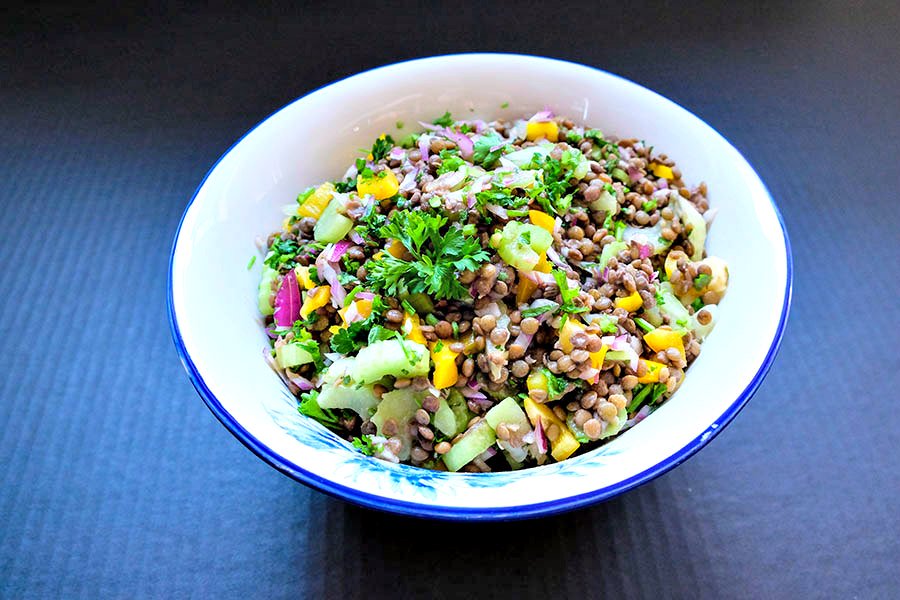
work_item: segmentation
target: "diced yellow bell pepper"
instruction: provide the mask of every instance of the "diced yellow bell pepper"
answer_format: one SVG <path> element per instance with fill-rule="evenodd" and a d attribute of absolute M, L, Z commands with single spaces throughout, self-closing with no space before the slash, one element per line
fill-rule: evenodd
<path fill-rule="evenodd" d="M 662 326 L 644 334 L 643 339 L 651 349 L 657 352 L 665 351 L 668 348 L 673 347 L 677 349 L 682 357 L 685 358 L 685 351 L 681 334 L 667 326 Z"/>
<path fill-rule="evenodd" d="M 536 390 L 541 390 L 548 393 L 549 388 L 547 378 L 541 371 L 532 371 L 527 378 L 526 381 L 527 388 L 529 392 Z"/>
<path fill-rule="evenodd" d="M 534 270 L 545 273 L 551 273 L 552 268 L 546 256 L 546 253 L 541 253 L 538 263 L 536 265 Z"/>
<path fill-rule="evenodd" d="M 640 362 L 644 363 L 647 370 L 644 376 L 638 377 L 638 383 L 655 383 L 659 381 L 659 371 L 664 365 L 661 363 L 649 360 L 640 359 Z"/>
<path fill-rule="evenodd" d="M 319 186 L 299 207 L 297 211 L 298 216 L 318 219 L 332 198 L 334 191 L 334 185 L 330 182 L 326 182 Z"/>
<path fill-rule="evenodd" d="M 563 461 L 577 451 L 580 445 L 564 422 L 559 419 L 548 406 L 536 403 L 528 397 L 524 401 L 525 411 L 533 426 L 537 427 L 539 420 L 545 433 L 551 425 L 555 425 L 559 428 L 560 433 L 556 440 L 551 442 L 551 454 L 556 461 Z"/>
<path fill-rule="evenodd" d="M 300 309 L 300 314 L 301 318 L 306 319 L 311 313 L 327 304 L 331 298 L 331 287 L 327 285 L 322 285 L 307 292 L 306 298 Z"/>
<path fill-rule="evenodd" d="M 361 175 L 357 177 L 357 191 L 360 197 L 371 194 L 377 200 L 382 200 L 394 196 L 399 191 L 399 183 L 395 174 L 390 169 L 386 169 L 370 177 L 364 177 Z"/>
<path fill-rule="evenodd" d="M 665 165 L 657 163 L 651 163 L 650 168 L 651 171 L 656 177 L 665 179 L 670 180 L 674 179 L 674 174 L 671 168 Z"/>
<path fill-rule="evenodd" d="M 571 336 L 577 332 L 586 330 L 584 326 L 570 317 L 566 321 L 559 333 L 560 348 L 568 355 L 574 348 L 571 342 Z"/>
<path fill-rule="evenodd" d="M 310 274 L 310 267 L 299 265 L 294 268 L 294 270 L 298 281 L 303 288 L 303 289 L 310 290 L 316 287 L 316 285 L 312 280 Z"/>
<path fill-rule="evenodd" d="M 346 306 L 338 311 L 344 323 L 341 329 L 349 325 L 346 314 L 349 312 L 351 306 L 355 306 L 357 313 L 364 319 L 370 316 L 372 308 L 372 300 L 356 300 L 351 304 Z"/>
<path fill-rule="evenodd" d="M 538 285 L 530 279 L 520 275 L 517 290 L 516 298 L 517 306 L 527 302 L 532 296 L 537 289 Z"/>
<path fill-rule="evenodd" d="M 358 313 L 364 318 L 368 318 L 371 314 L 372 310 L 373 301 L 368 299 L 361 299 L 355 301 L 357 308 Z"/>
<path fill-rule="evenodd" d="M 332 335 L 336 335 L 338 333 L 347 326 L 343 325 L 333 325 L 329 327 L 329 331 Z"/>
<path fill-rule="evenodd" d="M 630 312 L 636 312 L 643 304 L 643 299 L 637 291 L 634 291 L 628 296 L 615 299 L 615 307 L 622 308 Z"/>
<path fill-rule="evenodd" d="M 604 344 L 599 351 L 589 353 L 590 358 L 592 367 L 596 369 L 600 369 L 602 367 L 606 354 L 610 347 Z"/>
<path fill-rule="evenodd" d="M 282 226 L 282 230 L 285 232 L 290 232 L 291 227 L 290 224 L 290 218 L 292 217 L 286 217 L 283 221 Z"/>
<path fill-rule="evenodd" d="M 378 260 L 382 259 L 385 253 L 382 251 L 377 251 L 372 257 L 373 260 Z"/>
<path fill-rule="evenodd" d="M 554 232 L 556 224 L 554 217 L 542 211 L 536 210 L 529 210 L 528 212 L 529 218 L 531 223 L 546 230 L 552 235 Z"/>
<path fill-rule="evenodd" d="M 387 248 L 387 253 L 397 258 L 402 258 L 405 248 L 401 241 L 393 238 Z"/>
<path fill-rule="evenodd" d="M 403 320 L 401 324 L 401 330 L 406 338 L 411 341 L 421 344 L 426 344 L 426 340 L 421 330 L 421 323 L 418 315 L 405 312 Z"/>
<path fill-rule="evenodd" d="M 543 137 L 549 141 L 554 143 L 558 141 L 558 135 L 559 129 L 556 121 L 538 122 L 534 122 L 528 121 L 526 127 L 526 139 L 532 141 L 536 140 Z"/>
<path fill-rule="evenodd" d="M 444 389 L 455 385 L 459 376 L 456 360 L 458 353 L 452 351 L 447 343 L 438 341 L 431 344 L 431 356 L 435 366 L 433 377 L 433 383 L 436 389 Z"/>

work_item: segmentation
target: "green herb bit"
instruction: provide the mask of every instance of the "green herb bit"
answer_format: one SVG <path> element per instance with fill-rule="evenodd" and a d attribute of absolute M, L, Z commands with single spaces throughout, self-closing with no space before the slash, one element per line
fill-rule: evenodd
<path fill-rule="evenodd" d="M 631 403 L 627 406 L 627 412 L 631 414 L 638 410 L 645 398 L 651 393 L 653 386 L 645 384 L 638 384 L 634 389 Z"/>
<path fill-rule="evenodd" d="M 417 312 L 413 306 L 408 302 L 409 301 L 405 299 L 401 301 L 401 305 L 406 312 L 411 315 L 413 315 L 417 314 Z"/>
<path fill-rule="evenodd" d="M 639 317 L 638 317 L 633 320 L 638 326 L 646 332 L 654 331 L 655 327 L 644 319 Z"/>
<path fill-rule="evenodd" d="M 648 213 L 654 210 L 657 206 L 657 200 L 653 199 L 653 200 L 643 202 L 642 207 L 643 210 Z"/>
<path fill-rule="evenodd" d="M 252 255 L 251 258 L 248 263 L 246 268 L 249 270 L 253 267 L 256 261 L 257 257 L 256 255 Z"/>
<path fill-rule="evenodd" d="M 355 437 L 351 439 L 351 445 L 367 456 L 372 456 L 383 451 L 383 445 L 374 443 L 371 435 L 365 434 L 359 437 Z"/>
<path fill-rule="evenodd" d="M 500 106 L 501 109 L 505 109 L 509 107 L 509 102 L 502 102 Z"/>
<path fill-rule="evenodd" d="M 709 274 L 702 273 L 693 279 L 693 286 L 695 290 L 700 290 L 704 289 L 708 285 L 712 278 Z"/>
<path fill-rule="evenodd" d="M 535 317 L 545 313 L 554 311 L 560 306 L 554 302 L 550 302 L 550 303 L 522 310 L 520 314 L 522 318 Z"/>
<path fill-rule="evenodd" d="M 453 124 L 453 120 L 449 111 L 447 111 L 440 117 L 432 121 L 433 124 L 444 127 L 448 127 Z"/>

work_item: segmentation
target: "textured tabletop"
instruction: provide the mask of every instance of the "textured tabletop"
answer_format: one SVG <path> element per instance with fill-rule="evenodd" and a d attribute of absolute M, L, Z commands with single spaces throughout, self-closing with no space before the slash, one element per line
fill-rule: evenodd
<path fill-rule="evenodd" d="M 900 9 L 868 4 L 823 2 L 627 4 L 528 3 L 358 4 L 315 3 L 233 10 L 94 8 L 89 14 L 63 7 L 11 10 L 0 21 L 0 266 L 0 597 L 71 598 L 142 597 L 434 597 L 886 598 L 900 595 L 900 459 L 898 265 L 900 214 Z M 295 483 L 260 461 L 220 425 L 195 393 L 174 351 L 165 311 L 167 260 L 174 231 L 190 195 L 219 155 L 256 122 L 295 97 L 354 72 L 413 57 L 473 50 L 526 52 L 578 61 L 615 72 L 657 90 L 705 119 L 740 149 L 767 183 L 784 216 L 795 253 L 794 305 L 781 352 L 765 383 L 737 419 L 695 458 L 660 478 L 609 502 L 560 516 L 527 522 L 492 524 L 432 523 L 359 509 Z"/>

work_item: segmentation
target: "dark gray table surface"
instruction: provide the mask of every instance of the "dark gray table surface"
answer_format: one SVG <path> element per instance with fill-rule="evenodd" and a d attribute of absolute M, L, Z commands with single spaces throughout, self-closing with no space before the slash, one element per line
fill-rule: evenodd
<path fill-rule="evenodd" d="M 0 358 L 0 597 L 490 597 L 888 598 L 900 596 L 900 495 L 898 385 L 898 207 L 900 135 L 900 13 L 895 4 L 818 2 L 625 4 L 523 3 L 495 4 L 455 2 L 443 5 L 318 3 L 219 10 L 104 7 L 5 9 L 0 64 Z M 601 505 L 542 520 L 501 524 L 447 524 L 408 519 L 355 508 L 297 484 L 265 465 L 222 428 L 195 394 L 174 352 L 164 306 L 170 243 L 181 213 L 207 168 L 243 132 L 281 105 L 325 83 L 371 67 L 419 56 L 473 50 L 516 51 L 569 59 L 611 70 L 672 98 L 717 128 L 749 158 L 776 197 L 792 238 L 795 264 L 794 306 L 782 350 L 764 385 L 734 423 L 696 457 L 654 482 Z"/>

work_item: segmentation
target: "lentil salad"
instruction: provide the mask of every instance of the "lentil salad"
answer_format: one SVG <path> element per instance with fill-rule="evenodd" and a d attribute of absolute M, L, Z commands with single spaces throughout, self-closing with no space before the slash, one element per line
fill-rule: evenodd
<path fill-rule="evenodd" d="M 726 262 L 705 255 L 704 244 L 711 217 L 705 184 L 688 188 L 676 163 L 639 139 L 616 139 L 544 110 L 526 120 L 454 121 L 449 112 L 399 141 L 382 134 L 339 180 L 308 188 L 288 207 L 282 229 L 268 236 L 258 303 L 271 344 L 264 356 L 298 399 L 298 410 L 351 442 L 360 452 L 388 461 L 451 471 L 486 472 L 535 466 L 591 450 L 638 423 L 678 388 L 712 326 L 729 278 Z"/>

